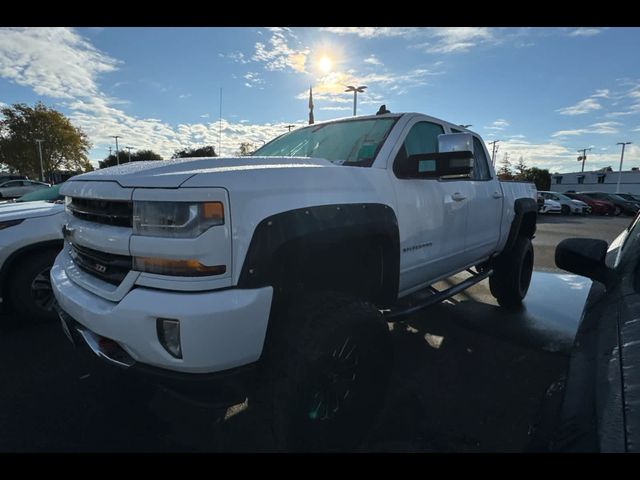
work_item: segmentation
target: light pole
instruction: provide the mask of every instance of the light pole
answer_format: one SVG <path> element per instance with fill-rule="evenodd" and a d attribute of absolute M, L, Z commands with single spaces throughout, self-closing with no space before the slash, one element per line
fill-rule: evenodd
<path fill-rule="evenodd" d="M 295 125 L 293 125 L 289 124 L 291 125 L 286 125 L 285 128 L 287 128 L 290 133 L 291 129 L 295 127 Z"/>
<path fill-rule="evenodd" d="M 41 180 L 42 182 L 46 181 L 44 179 L 43 162 L 42 155 L 41 143 L 45 140 L 39 139 L 37 139 L 35 140 L 38 145 L 39 151 L 40 164 L 41 170 Z"/>
<path fill-rule="evenodd" d="M 118 142 L 118 138 L 120 138 L 120 137 L 116 135 L 117 136 L 111 136 L 111 138 L 115 138 L 116 146 L 116 157 L 117 165 L 119 165 L 119 159 Z"/>
<path fill-rule="evenodd" d="M 625 147 L 625 146 L 630 144 L 633 142 L 618 142 L 617 145 L 622 145 L 621 157 L 620 162 L 618 179 L 617 182 L 616 193 L 619 193 L 619 189 L 620 185 L 622 168 L 624 155 Z"/>
<path fill-rule="evenodd" d="M 353 92 L 354 94 L 354 99 L 353 116 L 356 116 L 357 94 L 358 92 L 362 94 L 367 87 L 367 86 L 347 86 L 347 88 L 344 92 Z"/>
<path fill-rule="evenodd" d="M 123 147 L 126 148 L 128 151 L 128 161 L 130 164 L 131 160 L 131 149 L 134 147 L 126 146 L 128 147 Z"/>
<path fill-rule="evenodd" d="M 582 167 L 581 172 L 584 172 L 584 166 L 586 159 L 586 152 L 591 150 L 593 148 L 585 148 L 577 151 L 583 153 L 583 155 L 578 157 L 578 161 L 582 161 Z"/>
<path fill-rule="evenodd" d="M 495 155 L 497 151 L 498 148 L 497 143 L 501 141 L 502 140 L 494 140 L 493 142 L 489 142 L 489 145 L 492 145 L 492 155 L 491 160 L 492 158 L 492 163 L 495 167 Z"/>

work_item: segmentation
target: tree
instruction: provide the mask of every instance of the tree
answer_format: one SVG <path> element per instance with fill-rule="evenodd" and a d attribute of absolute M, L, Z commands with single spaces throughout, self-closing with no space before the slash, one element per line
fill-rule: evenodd
<path fill-rule="evenodd" d="M 209 145 L 207 146 L 184 149 L 180 150 L 176 150 L 172 158 L 177 158 L 200 157 L 216 157 L 217 155 L 215 151 L 214 146 Z"/>
<path fill-rule="evenodd" d="M 32 178 L 40 178 L 40 158 L 36 139 L 41 139 L 43 170 L 47 178 L 56 170 L 85 171 L 93 169 L 88 158 L 88 150 L 92 147 L 86 134 L 79 128 L 74 126 L 67 117 L 39 102 L 33 107 L 23 104 L 16 104 L 0 109 L 0 163 L 6 165 L 10 170 L 17 171 Z"/>
<path fill-rule="evenodd" d="M 501 166 L 497 172 L 498 178 L 501 180 L 513 180 L 513 175 L 511 171 L 511 163 L 508 159 L 509 155 L 506 151 L 501 162 Z"/>
<path fill-rule="evenodd" d="M 515 167 L 516 174 L 516 178 L 520 179 L 523 178 L 526 173 L 528 169 L 528 168 L 525 163 L 522 154 L 519 158 L 518 162 Z"/>
<path fill-rule="evenodd" d="M 550 190 L 551 180 L 550 173 L 548 169 L 541 169 L 534 167 L 528 168 L 521 180 L 534 182 L 538 191 L 546 191 Z"/>
<path fill-rule="evenodd" d="M 131 154 L 131 162 L 144 161 L 153 161 L 164 160 L 161 156 L 151 150 L 139 150 Z M 98 163 L 100 168 L 105 168 L 117 165 L 116 156 L 115 154 L 111 154 L 106 158 Z M 129 163 L 129 154 L 125 152 L 119 151 L 118 154 L 120 164 Z"/>
<path fill-rule="evenodd" d="M 238 152 L 240 156 L 247 156 L 252 154 L 256 149 L 255 145 L 249 142 L 242 142 L 239 147 L 239 148 Z"/>

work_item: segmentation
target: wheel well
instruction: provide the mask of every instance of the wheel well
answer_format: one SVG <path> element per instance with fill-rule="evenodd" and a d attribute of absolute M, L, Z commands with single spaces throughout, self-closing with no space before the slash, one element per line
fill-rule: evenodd
<path fill-rule="evenodd" d="M 5 298 L 9 284 L 9 282 L 4 281 L 8 278 L 11 278 L 15 270 L 17 269 L 21 262 L 19 260 L 26 255 L 32 255 L 43 251 L 54 250 L 60 251 L 63 246 L 63 240 L 55 240 L 31 245 L 22 248 L 11 254 L 4 264 L 0 272 L 0 279 L 2 295 Z"/>
<path fill-rule="evenodd" d="M 394 302 L 397 296 L 399 268 L 398 252 L 394 250 L 392 240 L 382 235 L 373 236 L 356 236 L 338 239 L 330 243 L 324 239 L 320 241 L 307 237 L 290 241 L 281 246 L 274 255 L 271 267 L 271 282 L 275 289 L 277 295 L 287 297 L 307 291 L 334 291 L 350 294 L 371 302 L 378 306 L 385 306 Z"/>

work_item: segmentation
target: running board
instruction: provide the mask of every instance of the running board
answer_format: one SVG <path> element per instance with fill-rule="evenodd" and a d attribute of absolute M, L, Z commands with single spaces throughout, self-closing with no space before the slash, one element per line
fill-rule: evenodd
<path fill-rule="evenodd" d="M 395 322 L 403 320 L 404 318 L 432 305 L 439 303 L 478 283 L 487 278 L 494 272 L 491 269 L 481 273 L 473 273 L 474 276 L 467 279 L 456 285 L 442 291 L 438 291 L 432 287 L 427 287 L 435 292 L 423 301 L 416 305 L 397 310 L 391 310 L 387 312 L 383 312 L 385 320 L 389 322 Z"/>

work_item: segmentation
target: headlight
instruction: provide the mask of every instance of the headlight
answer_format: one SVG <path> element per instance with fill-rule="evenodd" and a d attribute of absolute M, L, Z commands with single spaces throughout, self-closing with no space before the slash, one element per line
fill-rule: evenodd
<path fill-rule="evenodd" d="M 222 202 L 200 202 L 196 203 L 182 202 L 170 202 L 138 201 L 133 204 L 133 228 L 134 234 L 140 235 L 164 237 L 195 238 L 211 227 L 224 224 L 224 210 Z"/>

